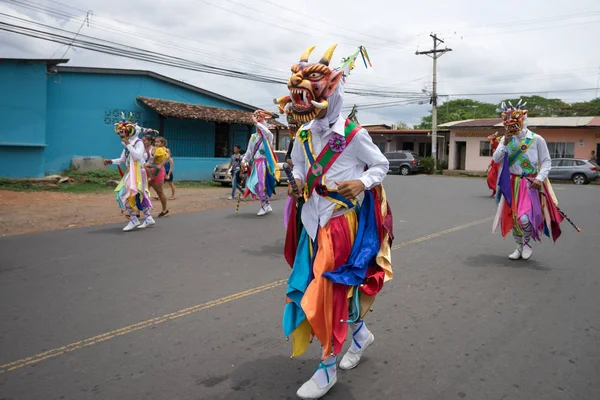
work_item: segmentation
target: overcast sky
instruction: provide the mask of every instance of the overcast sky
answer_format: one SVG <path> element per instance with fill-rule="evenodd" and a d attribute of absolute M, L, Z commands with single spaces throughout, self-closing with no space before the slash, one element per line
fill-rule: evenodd
<path fill-rule="evenodd" d="M 192 60 L 239 70 L 250 71 L 287 80 L 290 65 L 296 62 L 305 48 L 316 44 L 313 60 L 317 61 L 328 45 L 340 43 L 333 59 L 335 63 L 363 44 L 367 49 L 374 67 L 367 70 L 359 63 L 349 79 L 349 87 L 416 92 L 432 89 L 432 60 L 425 56 L 416 56 L 415 51 L 429 50 L 432 45 L 431 32 L 436 32 L 452 50 L 438 60 L 439 95 L 451 95 L 440 100 L 466 97 L 493 103 L 510 96 L 495 94 L 528 91 L 550 92 L 538 94 L 571 102 L 591 99 L 600 95 L 596 90 L 557 92 L 561 90 L 596 88 L 600 77 L 600 52 L 597 41 L 600 36 L 600 3 L 596 0 L 552 0 L 497 2 L 476 0 L 366 1 L 201 0 L 77 0 L 0 0 L 0 22 L 32 26 L 1 14 L 7 14 L 72 31 L 88 35 Z M 151 70 L 259 107 L 275 110 L 271 100 L 287 93 L 284 85 L 259 83 L 200 73 L 76 49 L 69 49 L 65 57 L 71 66 L 112 67 Z M 67 46 L 0 31 L 0 57 L 37 58 L 61 58 Z M 392 123 L 403 120 L 413 125 L 429 112 L 430 105 L 426 104 L 365 109 L 357 114 L 361 123 Z M 394 101 L 399 99 L 346 95 L 346 105 Z M 93 11 L 89 25 L 81 26 L 87 10 Z M 34 10 L 23 5 L 39 7 L 47 10 Z"/>

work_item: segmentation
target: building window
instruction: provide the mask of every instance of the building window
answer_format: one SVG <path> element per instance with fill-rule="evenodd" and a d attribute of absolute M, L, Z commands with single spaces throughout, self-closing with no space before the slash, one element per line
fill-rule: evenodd
<path fill-rule="evenodd" d="M 575 142 L 548 142 L 547 144 L 548 148 L 551 158 L 574 158 L 574 154 Z"/>
<path fill-rule="evenodd" d="M 487 141 L 480 141 L 480 156 L 483 157 L 490 157 L 494 154 L 492 154 L 492 149 L 491 144 L 490 142 L 486 140 Z"/>
<path fill-rule="evenodd" d="M 431 157 L 431 143 L 430 143 L 423 142 L 419 143 L 419 156 L 424 157 Z"/>
<path fill-rule="evenodd" d="M 379 148 L 382 153 L 385 153 L 386 149 L 386 142 L 375 142 L 375 145 Z"/>
<path fill-rule="evenodd" d="M 215 139 L 214 156 L 217 157 L 225 158 L 229 157 L 231 149 L 230 148 L 229 143 L 230 124 L 217 123 L 215 131 Z"/>

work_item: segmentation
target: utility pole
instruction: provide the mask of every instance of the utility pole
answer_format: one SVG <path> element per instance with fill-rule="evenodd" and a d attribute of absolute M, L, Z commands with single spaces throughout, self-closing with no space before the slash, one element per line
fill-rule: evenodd
<path fill-rule="evenodd" d="M 438 39 L 437 34 L 433 33 L 429 35 L 433 38 L 433 49 L 431 50 L 421 52 L 417 51 L 415 55 L 427 55 L 433 59 L 433 92 L 431 100 L 432 108 L 432 155 L 434 162 L 434 175 L 437 171 L 437 59 L 447 52 L 451 51 L 453 50 L 446 47 L 443 49 L 438 49 L 438 43 L 444 43 L 443 39 Z"/>

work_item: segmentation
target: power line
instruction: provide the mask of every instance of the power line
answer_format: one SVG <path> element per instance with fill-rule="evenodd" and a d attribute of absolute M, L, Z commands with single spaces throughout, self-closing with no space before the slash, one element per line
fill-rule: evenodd
<path fill-rule="evenodd" d="M 404 43 L 415 38 L 408 38 L 403 41 L 398 41 L 392 40 L 388 38 L 384 38 L 367 33 L 363 32 L 359 32 L 340 25 L 334 25 L 331 21 L 327 21 L 323 19 L 318 18 L 317 16 L 304 13 L 284 7 L 272 1 L 268 0 L 261 0 L 264 2 L 272 5 L 292 13 L 295 15 L 301 15 L 305 17 L 310 18 L 310 20 L 318 21 L 326 24 L 330 26 L 346 30 L 355 33 L 357 33 L 383 41 L 387 43 L 396 44 L 404 44 Z"/>
<path fill-rule="evenodd" d="M 481 96 L 488 96 L 511 95 L 534 94 L 561 93 L 580 92 L 594 91 L 597 89 L 595 87 L 593 88 L 570 89 L 560 90 L 550 90 L 526 91 L 514 92 L 492 93 L 455 93 L 445 94 L 444 96 L 458 97 L 459 96 L 474 96 L 472 97 Z"/>
<path fill-rule="evenodd" d="M 172 48 L 176 48 L 208 56 L 212 58 L 231 61 L 235 63 L 259 66 L 263 69 L 269 69 L 280 72 L 287 72 L 287 70 L 273 68 L 267 65 L 255 63 L 248 61 L 243 61 L 233 58 L 223 56 L 176 43 L 164 41 L 146 34 L 142 35 L 113 26 L 96 22 L 91 26 L 110 33 L 119 32 L 129 36 L 151 42 L 155 42 L 164 44 Z M 143 26 L 132 24 L 130 21 L 126 22 L 105 18 L 94 14 L 95 19 L 102 19 L 111 22 L 116 22 L 123 26 L 139 28 L 145 32 L 156 32 L 172 38 L 176 38 L 194 42 L 204 45 L 211 46 L 226 50 L 256 57 L 254 53 L 248 53 L 239 50 L 227 49 L 222 46 L 190 39 L 186 37 L 177 36 L 170 33 Z M 12 4 L 28 9 L 52 15 L 68 21 L 81 21 L 85 19 L 76 15 L 63 12 L 63 11 L 37 5 L 28 4 L 17 0 L 0 0 L 0 1 Z M 36 22 L 27 20 L 14 16 L 3 14 L 3 15 L 30 23 Z M 52 2 L 72 9 L 79 10 L 79 9 L 65 5 L 57 1 Z M 268 57 L 263 57 L 269 59 Z"/>

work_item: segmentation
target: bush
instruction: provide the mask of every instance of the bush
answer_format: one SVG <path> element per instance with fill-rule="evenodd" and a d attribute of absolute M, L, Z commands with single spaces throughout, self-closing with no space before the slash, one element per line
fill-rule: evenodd
<path fill-rule="evenodd" d="M 428 174 L 432 174 L 435 172 L 433 171 L 434 165 L 434 159 L 431 157 L 424 157 L 420 159 L 422 163 L 424 168 L 424 173 Z M 438 159 L 437 168 L 437 174 L 441 174 L 441 171 L 444 170 L 448 169 L 448 165 L 447 161 L 439 161 Z"/>
<path fill-rule="evenodd" d="M 424 157 L 420 159 L 422 163 L 424 168 L 424 173 L 429 174 L 433 174 L 433 171 L 434 161 L 432 157 Z"/>
<path fill-rule="evenodd" d="M 439 161 L 437 166 L 438 172 L 442 173 L 440 172 L 448 169 L 448 162 L 444 160 L 443 161 Z"/>

